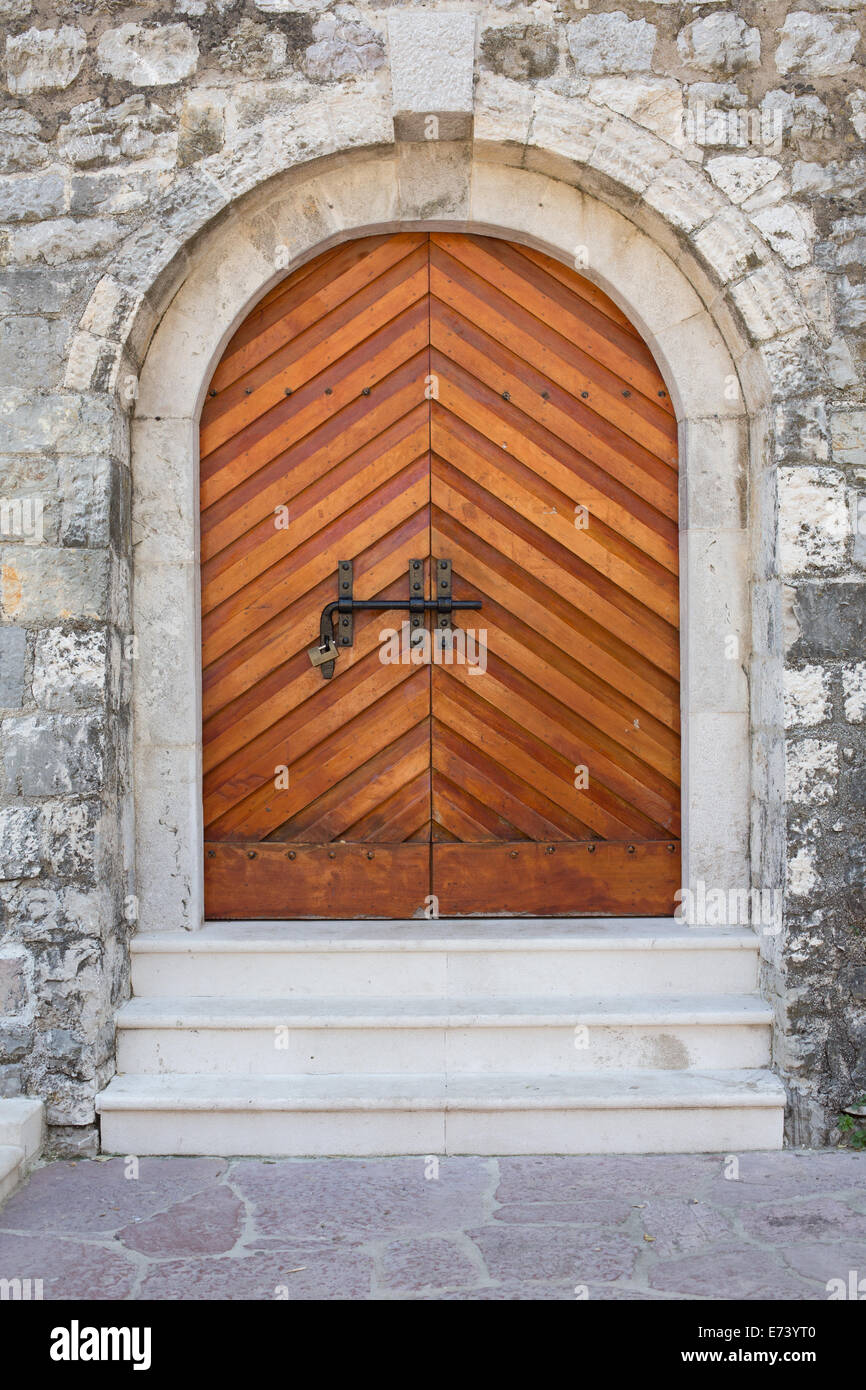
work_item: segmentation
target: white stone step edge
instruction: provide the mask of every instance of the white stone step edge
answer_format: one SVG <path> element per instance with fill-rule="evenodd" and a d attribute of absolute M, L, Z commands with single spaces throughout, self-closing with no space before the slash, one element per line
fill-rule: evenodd
<path fill-rule="evenodd" d="M 194 1076 L 181 1074 L 116 1076 L 97 1099 L 99 1113 L 158 1111 L 244 1112 L 263 1111 L 397 1111 L 565 1109 L 583 1110 L 749 1108 L 784 1109 L 785 1089 L 772 1071 L 756 1070 L 700 1072 L 647 1071 L 582 1073 L 548 1076 L 513 1074 L 453 1075 L 289 1076 L 236 1075 Z"/>
<path fill-rule="evenodd" d="M 18 1185 L 24 1175 L 25 1165 L 25 1153 L 21 1147 L 12 1145 L 0 1145 L 0 1204 L 6 1199 Z"/>
<path fill-rule="evenodd" d="M 18 1147 L 22 1149 L 27 1163 L 32 1163 L 38 1158 L 42 1148 L 44 1137 L 44 1107 L 41 1100 L 29 1097 L 0 1098 L 0 1145 Z"/>
<path fill-rule="evenodd" d="M 416 921 L 396 922 L 210 922 L 198 930 L 138 933 L 131 939 L 131 954 L 288 954 L 302 952 L 357 952 L 386 951 L 427 952 L 530 951 L 759 950 L 758 935 L 749 927 L 686 927 L 672 919 L 460 919 L 433 923 Z"/>
<path fill-rule="evenodd" d="M 601 1027 L 728 1026 L 769 1026 L 773 1020 L 772 1008 L 756 995 L 695 996 L 673 997 L 566 998 L 455 999 L 297 998 L 256 1000 L 213 996 L 195 996 L 180 998 L 136 997 L 123 1004 L 117 1014 L 118 1029 L 269 1030 L 288 1026 L 297 1029 L 410 1029 L 458 1027 L 501 1028 L 573 1027 L 576 1023 Z"/>
<path fill-rule="evenodd" d="M 41 1100 L 28 1097 L 0 1098 L 0 1201 L 4 1201 L 23 1179 L 40 1156 L 44 1140 L 44 1107 Z"/>

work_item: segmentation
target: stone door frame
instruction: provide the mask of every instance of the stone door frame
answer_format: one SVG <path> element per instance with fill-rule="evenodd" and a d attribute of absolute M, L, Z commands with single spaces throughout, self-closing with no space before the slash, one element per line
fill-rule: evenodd
<path fill-rule="evenodd" d="M 260 296 L 285 274 L 341 240 L 399 229 L 476 231 L 525 243 L 578 268 L 613 298 L 643 335 L 658 361 L 675 406 L 680 429 L 684 882 L 733 889 L 749 887 L 753 786 L 749 672 L 752 667 L 751 610 L 757 507 L 749 507 L 749 482 L 761 465 L 768 386 L 718 290 L 709 309 L 706 271 L 689 265 L 677 237 L 651 236 L 612 204 L 547 172 L 474 156 L 464 145 L 406 147 L 321 160 L 253 191 L 224 212 L 188 249 L 184 277 L 153 332 L 140 374 L 132 426 L 135 663 L 133 677 L 133 765 L 136 879 L 140 930 L 196 929 L 203 921 L 197 459 L 198 414 L 211 372 L 230 336 Z"/>

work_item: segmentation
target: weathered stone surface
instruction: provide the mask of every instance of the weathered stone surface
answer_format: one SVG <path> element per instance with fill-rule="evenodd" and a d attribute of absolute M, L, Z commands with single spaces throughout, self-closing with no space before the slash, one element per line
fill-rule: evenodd
<path fill-rule="evenodd" d="M 181 23 L 148 28 L 140 24 L 127 23 L 116 29 L 106 30 L 99 38 L 96 49 L 98 69 L 104 74 L 143 87 L 171 85 L 189 76 L 196 70 L 198 60 L 198 40 L 188 25 Z"/>
<path fill-rule="evenodd" d="M 645 71 L 651 67 L 656 39 L 657 28 L 643 19 L 632 20 L 622 11 L 592 15 L 566 26 L 568 48 L 574 61 L 576 71 L 581 74 L 619 73 Z"/>
<path fill-rule="evenodd" d="M 0 612 L 5 619 L 23 623 L 68 619 L 99 619 L 104 615 L 108 589 L 109 561 L 107 551 L 56 549 L 47 546 L 31 547 L 19 545 L 0 549 Z"/>
<path fill-rule="evenodd" d="M 426 12 L 422 14 L 389 13 L 388 20 L 388 43 L 395 131 L 399 138 L 418 141 L 431 138 L 430 116 L 439 124 L 432 130 L 433 138 L 444 139 L 464 138 L 470 133 L 474 74 L 475 15 Z"/>
<path fill-rule="evenodd" d="M 58 145 L 62 156 L 79 169 L 97 168 L 123 160 L 160 159 L 168 161 L 172 147 L 171 132 L 175 123 L 163 108 L 142 93 L 136 93 L 114 106 L 106 106 L 100 97 L 77 105 L 71 109 L 69 120 L 61 125 L 58 132 Z"/>
<path fill-rule="evenodd" d="M 6 718 L 3 722 L 3 761 L 7 788 L 14 794 L 35 796 L 90 792 L 99 789 L 102 773 L 102 746 L 104 729 L 97 715 L 78 717 L 40 714 Z"/>
<path fill-rule="evenodd" d="M 861 723 L 866 721 L 866 663 L 861 662 L 843 669 L 842 676 L 844 699 L 844 711 L 846 720 L 851 723 Z"/>
<path fill-rule="evenodd" d="M 39 873 L 41 866 L 38 807 L 5 806 L 0 808 L 0 878 L 5 880 L 31 878 Z"/>
<path fill-rule="evenodd" d="M 672 80 L 632 76 L 627 78 L 617 77 L 602 77 L 591 82 L 589 94 L 592 101 L 605 105 L 652 131 L 673 145 L 680 146 L 684 143 L 683 98 L 680 84 Z"/>
<path fill-rule="evenodd" d="M 555 29 L 551 26 L 533 25 L 509 25 L 485 30 L 481 40 L 481 61 L 494 72 L 513 80 L 546 78 L 553 74 L 558 64 L 559 48 Z"/>
<path fill-rule="evenodd" d="M 41 30 L 32 28 L 19 35 L 6 36 L 6 67 L 9 90 L 16 95 L 24 95 L 45 89 L 64 89 L 75 80 L 83 64 L 87 43 L 84 30 L 65 25 L 58 30 Z"/>
<path fill-rule="evenodd" d="M 778 161 L 769 157 L 728 155 L 715 157 L 708 160 L 706 167 L 714 181 L 732 202 L 738 204 L 747 203 L 761 190 L 775 182 L 782 168 Z"/>
<path fill-rule="evenodd" d="M 14 259 L 23 264 L 42 262 L 52 266 L 62 266 L 73 260 L 98 256 L 111 248 L 117 242 L 118 230 L 113 220 L 96 218 L 79 221 L 67 217 L 40 223 L 34 227 L 22 226 L 13 233 L 12 244 Z"/>
<path fill-rule="evenodd" d="M 107 668 L 107 638 L 103 630 L 66 630 L 60 627 L 41 630 L 37 639 L 33 678 L 33 699 L 43 708 L 53 710 L 71 710 L 102 701 L 105 695 Z M 12 629 L 0 629 L 1 633 Z"/>
<path fill-rule="evenodd" d="M 789 742 L 786 751 L 786 793 L 793 802 L 815 806 L 823 805 L 836 800 L 839 770 L 838 746 L 832 741 L 806 738 L 796 742 Z"/>
<path fill-rule="evenodd" d="M 803 667 L 787 669 L 784 674 L 785 717 L 786 727 L 814 726 L 825 722 L 831 714 L 831 704 L 828 672 L 819 666 L 808 665 Z"/>
<path fill-rule="evenodd" d="M 779 550 L 781 571 L 788 576 L 816 570 L 831 570 L 839 568 L 845 561 L 845 546 L 850 534 L 850 520 L 843 476 L 831 468 L 784 467 L 779 474 L 780 534 Z"/>
<path fill-rule="evenodd" d="M 751 219 L 772 247 L 790 267 L 808 266 L 812 257 L 812 244 L 816 235 L 815 223 L 807 209 L 791 204 L 784 204 L 754 212 Z"/>
<path fill-rule="evenodd" d="M 236 72 L 247 78 L 259 78 L 275 76 L 284 71 L 287 59 L 288 45 L 286 34 L 246 17 L 239 23 L 213 51 L 210 56 L 224 72 Z M 309 39 L 312 43 L 312 27 L 310 26 Z"/>
<path fill-rule="evenodd" d="M 759 64 L 761 53 L 759 29 L 748 26 L 742 18 L 728 11 L 721 10 L 695 20 L 684 28 L 677 37 L 677 45 L 685 63 L 706 70 L 733 73 Z"/>
<path fill-rule="evenodd" d="M 40 138 L 40 123 L 35 117 L 23 110 L 5 110 L 0 113 L 0 173 L 11 173 L 30 169 L 45 164 L 48 158 L 47 146 Z"/>
<path fill-rule="evenodd" d="M 223 146 L 225 133 L 225 121 L 222 107 L 214 102 L 196 100 L 185 102 L 181 115 L 178 132 L 177 161 L 180 166 L 190 165 L 217 152 Z"/>
<path fill-rule="evenodd" d="M 786 76 L 827 77 L 845 72 L 859 40 L 858 29 L 845 26 L 841 21 L 803 11 L 787 14 L 781 32 L 781 42 L 776 50 L 775 59 L 779 72 Z"/>
<path fill-rule="evenodd" d="M 329 14 L 317 21 L 313 29 L 313 43 L 305 52 L 302 62 L 302 68 L 307 77 L 314 81 L 329 82 L 375 70 L 384 64 L 384 39 L 366 23 L 344 22 Z"/>
<path fill-rule="evenodd" d="M 27 651 L 27 634 L 23 628 L 10 626 L 0 626 L 0 708 L 17 709 L 22 705 L 24 690 L 24 675 Z"/>
<path fill-rule="evenodd" d="M 11 1018 L 24 1012 L 27 1004 L 29 994 L 28 985 L 28 956 L 20 950 L 3 951 L 0 954 L 0 1017 Z"/>

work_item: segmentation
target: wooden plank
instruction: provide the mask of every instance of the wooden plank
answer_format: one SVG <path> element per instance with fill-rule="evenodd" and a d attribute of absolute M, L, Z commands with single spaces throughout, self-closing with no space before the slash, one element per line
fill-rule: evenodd
<path fill-rule="evenodd" d="M 681 885 L 681 860 L 677 841 L 616 843 L 603 841 L 530 843 L 522 841 L 509 844 L 433 843 L 433 886 L 442 917 L 500 916 L 671 916 L 675 907 L 674 895 Z"/>
<path fill-rule="evenodd" d="M 374 918 L 410 919 L 421 914 L 430 890 L 430 845 L 407 843 L 392 845 L 283 845 L 254 843 L 205 843 L 205 916 L 209 919 L 315 919 L 336 920 Z"/>

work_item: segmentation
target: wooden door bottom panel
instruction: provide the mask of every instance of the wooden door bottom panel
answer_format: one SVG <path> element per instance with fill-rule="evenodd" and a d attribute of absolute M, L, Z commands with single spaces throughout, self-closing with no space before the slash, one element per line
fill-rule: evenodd
<path fill-rule="evenodd" d="M 430 888 L 430 845 L 426 843 L 314 845 L 248 842 L 205 842 L 205 916 L 209 919 L 281 919 L 314 918 L 337 921 L 356 918 L 388 918 L 409 919 L 422 914 Z"/>
<path fill-rule="evenodd" d="M 680 844 L 676 840 L 623 842 L 590 841 L 470 843 L 452 842 L 433 844 L 433 889 L 441 918 L 472 916 L 671 916 L 675 909 L 674 895 L 681 886 Z"/>

